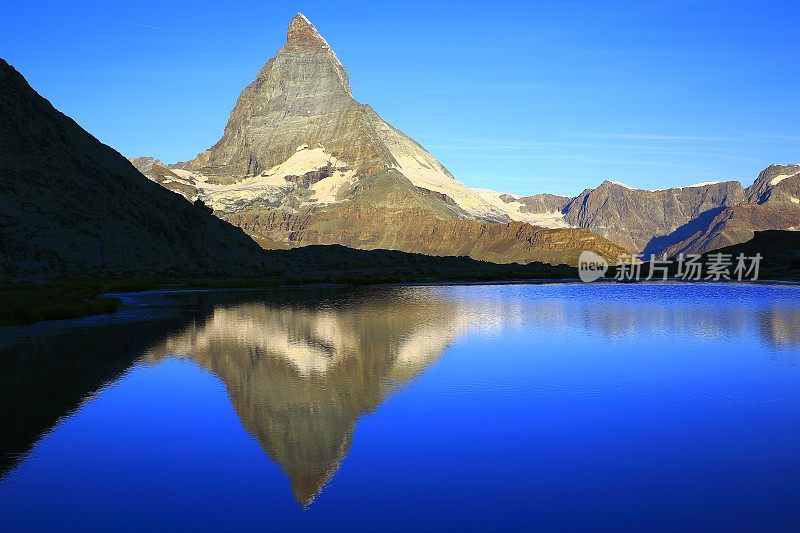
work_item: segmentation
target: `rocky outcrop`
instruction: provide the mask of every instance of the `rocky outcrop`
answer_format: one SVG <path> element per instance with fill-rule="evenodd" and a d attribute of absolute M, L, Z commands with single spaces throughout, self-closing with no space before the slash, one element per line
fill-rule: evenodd
<path fill-rule="evenodd" d="M 747 199 L 749 203 L 761 204 L 770 203 L 783 203 L 793 205 L 800 205 L 800 165 L 771 165 L 760 173 L 753 184 L 747 188 Z"/>
<path fill-rule="evenodd" d="M 159 160 L 151 157 L 139 157 L 129 159 L 132 165 L 140 172 L 149 178 L 167 189 L 177 193 L 190 200 L 196 199 L 198 191 L 194 180 L 190 178 L 185 179 L 177 174 L 165 164 Z"/>
<path fill-rule="evenodd" d="M 120 154 L 97 140 L 35 92 L 14 68 L 0 59 L 0 276 L 111 275 L 115 276 L 164 274 L 177 275 L 218 273 L 255 274 L 264 267 L 265 256 L 256 244 L 240 230 L 199 209 L 144 177 Z"/>
<path fill-rule="evenodd" d="M 506 203 L 511 203 L 518 202 L 522 204 L 519 212 L 526 213 L 561 212 L 571 199 L 568 197 L 550 194 L 540 194 L 529 196 L 524 196 L 517 198 L 507 194 L 500 197 Z"/>
<path fill-rule="evenodd" d="M 483 199 L 505 215 L 511 220 L 523 222 L 547 228 L 565 228 L 569 227 L 562 213 L 563 207 L 569 202 L 570 198 L 551 194 L 540 194 L 529 196 L 518 196 L 485 189 L 477 189 L 476 191 Z"/>
<path fill-rule="evenodd" d="M 594 189 L 587 189 L 575 198 L 550 195 L 539 195 L 524 197 L 484 190 L 478 192 L 497 206 L 512 219 L 534 223 L 549 227 L 576 227 L 587 228 L 634 253 L 653 254 L 702 253 L 718 247 L 744 242 L 752 238 L 755 231 L 772 230 L 800 230 L 800 165 L 772 165 L 760 173 L 753 185 L 745 189 L 736 181 L 705 183 L 685 187 L 655 190 L 636 189 L 617 182 L 607 181 Z"/>
<path fill-rule="evenodd" d="M 581 251 L 592 250 L 613 261 L 625 250 L 587 230 L 577 229 L 549 229 L 518 222 L 502 224 L 463 219 L 457 220 L 440 220 L 424 210 L 393 210 L 377 209 L 366 206 L 349 205 L 312 214 L 303 214 L 266 210 L 260 211 L 251 209 L 226 216 L 226 220 L 241 227 L 254 236 L 277 242 L 288 241 L 298 246 L 313 244 L 342 244 L 349 247 L 364 249 L 393 249 L 401 247 L 404 251 L 437 256 L 464 256 L 497 263 L 529 263 L 535 261 L 547 263 L 576 265 Z M 337 222 L 344 219 L 349 223 L 343 226 Z"/>
<path fill-rule="evenodd" d="M 572 225 L 589 229 L 632 251 L 646 253 L 658 253 L 669 247 L 692 222 L 709 216 L 725 206 L 738 204 L 745 199 L 744 190 L 738 182 L 726 182 L 652 191 L 631 188 L 615 182 L 605 181 L 598 188 L 585 191 L 567 204 L 564 211 L 566 221 Z"/>
<path fill-rule="evenodd" d="M 800 165 L 771 165 L 759 174 L 756 180 L 746 191 L 747 201 L 720 210 L 711 218 L 702 224 L 698 224 L 693 232 L 670 246 L 667 251 L 672 256 L 682 253 L 701 253 L 750 241 L 758 231 L 779 230 L 800 231 Z"/>

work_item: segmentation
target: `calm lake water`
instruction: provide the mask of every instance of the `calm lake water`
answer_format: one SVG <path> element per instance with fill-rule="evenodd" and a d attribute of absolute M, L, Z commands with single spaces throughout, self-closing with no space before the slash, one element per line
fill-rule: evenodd
<path fill-rule="evenodd" d="M 497 528 L 800 529 L 800 287 L 668 284 L 664 285 L 576 285 L 428 287 L 153 294 L 131 300 L 132 308 L 116 316 L 0 331 L 0 529 L 198 529 L 476 529 Z"/>

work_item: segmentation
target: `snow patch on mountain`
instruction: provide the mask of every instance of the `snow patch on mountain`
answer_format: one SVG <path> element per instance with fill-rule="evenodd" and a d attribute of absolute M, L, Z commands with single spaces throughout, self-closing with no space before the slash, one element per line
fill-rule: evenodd
<path fill-rule="evenodd" d="M 631 190 L 636 190 L 650 192 L 658 192 L 672 190 L 705 187 L 715 185 L 725 182 L 723 181 L 709 181 L 707 182 L 703 182 L 682 186 L 676 187 L 672 187 L 653 189 L 635 188 L 616 182 L 612 182 L 626 187 Z"/>
<path fill-rule="evenodd" d="M 723 183 L 722 181 L 710 181 L 708 182 L 703 182 L 685 186 L 679 188 L 689 188 L 702 187 Z"/>
<path fill-rule="evenodd" d="M 348 168 L 348 164 L 329 154 L 321 147 L 311 149 L 306 145 L 301 145 L 287 160 L 253 177 L 246 177 L 233 183 L 222 184 L 216 183 L 203 173 L 181 169 L 172 169 L 184 186 L 197 191 L 194 195 L 187 194 L 186 189 L 178 191 L 190 200 L 198 198 L 217 211 L 228 211 L 259 200 L 264 200 L 269 203 L 279 203 L 287 194 L 299 186 L 286 178 L 303 176 L 308 173 L 328 169 L 332 173 L 308 187 L 312 194 L 308 202 L 328 204 L 336 202 L 337 194 L 342 186 L 348 186 L 354 181 L 354 172 Z M 172 179 L 167 183 L 179 182 Z"/>
<path fill-rule="evenodd" d="M 310 189 L 312 192 L 311 200 L 319 204 L 329 204 L 336 203 L 339 191 L 352 185 L 356 180 L 353 171 L 349 170 L 345 171 L 336 170 L 334 174 L 311 185 Z"/>
<path fill-rule="evenodd" d="M 800 175 L 800 172 L 792 174 L 781 174 L 774 177 L 770 182 L 770 186 L 775 186 L 787 179 L 790 178 Z"/>
<path fill-rule="evenodd" d="M 510 219 L 552 229 L 561 228 L 566 228 L 571 226 L 564 220 L 563 214 L 559 211 L 550 211 L 538 213 L 523 212 L 524 204 L 518 200 L 518 196 L 506 193 L 485 189 L 473 189 L 483 200 L 499 211 L 507 215 Z M 507 202 L 502 199 L 503 196 L 515 198 L 512 202 Z"/>
<path fill-rule="evenodd" d="M 454 178 L 444 166 L 434 157 L 414 141 L 375 115 L 371 123 L 380 136 L 382 141 L 396 163 L 395 168 L 416 186 L 447 195 L 460 207 L 469 214 L 478 218 L 495 218 L 502 217 L 503 213 L 488 203 L 473 190 Z"/>
<path fill-rule="evenodd" d="M 610 180 L 608 182 L 631 190 L 634 189 L 634 188 L 624 183 L 618 181 Z"/>
<path fill-rule="evenodd" d="M 300 176 L 306 173 L 324 168 L 330 165 L 335 168 L 347 168 L 346 163 L 341 162 L 329 154 L 321 147 L 310 149 L 306 145 L 302 145 L 285 161 L 261 173 L 261 177 L 290 176 Z"/>

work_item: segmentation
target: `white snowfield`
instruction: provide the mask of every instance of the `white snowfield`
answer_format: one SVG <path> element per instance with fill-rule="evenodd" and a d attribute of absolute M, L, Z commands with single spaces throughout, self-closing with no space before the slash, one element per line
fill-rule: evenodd
<path fill-rule="evenodd" d="M 414 141 L 381 119 L 370 121 L 397 164 L 395 168 L 407 178 L 416 186 L 447 195 L 460 207 L 469 214 L 477 218 L 493 218 L 502 217 L 503 212 L 496 209 L 472 189 L 455 179 L 436 158 Z"/>
<path fill-rule="evenodd" d="M 799 171 L 792 174 L 781 174 L 774 177 L 770 182 L 770 186 L 775 186 L 785 180 L 796 176 L 800 176 L 800 169 Z"/>
<path fill-rule="evenodd" d="M 536 213 L 524 212 L 520 210 L 525 206 L 518 200 L 519 196 L 487 189 L 474 189 L 475 192 L 485 201 L 508 216 L 510 218 L 515 221 L 525 222 L 534 225 L 553 229 L 560 228 L 566 228 L 571 226 L 564 219 L 563 215 L 560 211 Z M 506 194 L 515 198 L 515 201 L 509 202 L 504 202 L 500 197 Z"/>
<path fill-rule="evenodd" d="M 347 196 L 341 193 L 353 187 L 359 178 L 346 161 L 335 158 L 320 146 L 313 148 L 303 144 L 287 160 L 253 177 L 246 177 L 232 184 L 217 184 L 201 173 L 180 169 L 171 170 L 186 184 L 198 189 L 197 197 L 217 211 L 229 211 L 256 201 L 267 201 L 275 206 L 298 186 L 287 180 L 286 176 L 301 176 L 307 173 L 328 168 L 332 170 L 331 175 L 309 186 L 310 194 L 302 205 L 333 204 L 344 200 Z M 504 215 L 512 220 L 552 229 L 571 227 L 560 211 L 525 212 L 519 195 L 484 189 L 473 189 L 456 180 L 435 158 L 415 142 L 383 121 L 376 121 L 375 126 L 396 163 L 395 168 L 416 186 L 447 195 L 470 216 L 482 219 L 503 219 Z M 724 182 L 718 181 L 700 183 L 667 189 L 637 189 L 619 182 L 610 182 L 628 189 L 651 192 L 710 186 Z M 786 179 L 800 175 L 799 171 L 793 174 L 781 174 L 771 180 L 770 185 L 774 186 Z M 800 198 L 789 197 L 792 204 L 800 204 Z M 502 199 L 503 195 L 511 196 L 512 201 L 507 202 Z M 171 178 L 164 183 L 179 181 Z"/>
<path fill-rule="evenodd" d="M 679 188 L 690 188 L 701 187 L 723 183 L 723 181 L 711 181 L 707 182 L 703 182 L 685 186 Z"/>
<path fill-rule="evenodd" d="M 296 186 L 287 180 L 286 176 L 301 176 L 307 173 L 329 167 L 333 169 L 332 175 L 313 184 L 310 188 L 312 192 L 309 203 L 332 203 L 336 201 L 336 196 L 340 189 L 353 183 L 355 174 L 347 168 L 347 164 L 326 153 L 324 149 L 319 147 L 310 149 L 305 145 L 301 145 L 286 161 L 263 172 L 259 176 L 248 177 L 231 184 L 218 184 L 210 182 L 208 177 L 201 173 L 178 169 L 172 170 L 187 183 L 198 189 L 197 197 L 215 210 L 226 211 L 258 199 L 264 199 L 277 203 Z"/>
<path fill-rule="evenodd" d="M 297 186 L 286 180 L 286 176 L 301 176 L 307 173 L 329 167 L 333 169 L 333 174 L 311 185 L 311 195 L 305 204 L 332 204 L 342 200 L 338 192 L 349 189 L 359 178 L 345 161 L 339 160 L 326 152 L 322 147 L 310 148 L 303 144 L 285 161 L 254 177 L 246 177 L 232 184 L 218 184 L 210 182 L 208 177 L 201 173 L 179 169 L 173 170 L 185 183 L 198 189 L 198 197 L 215 210 L 224 211 L 261 199 L 277 202 Z M 389 131 L 387 145 L 397 163 L 396 168 L 416 186 L 445 194 L 467 213 L 477 218 L 502 218 L 505 210 L 496 208 L 471 189 L 453 178 L 436 159 L 411 141 Z"/>
<path fill-rule="evenodd" d="M 622 185 L 631 190 L 636 190 L 650 192 L 658 192 L 672 190 L 678 190 L 682 189 L 704 187 L 724 183 L 724 181 L 708 181 L 684 186 L 676 187 L 672 187 L 656 189 L 651 189 L 637 188 L 624 185 L 616 182 L 611 182 L 619 184 L 617 185 Z"/>
<path fill-rule="evenodd" d="M 624 183 L 618 181 L 610 180 L 609 181 L 610 183 L 623 187 L 627 189 L 634 189 L 634 188 Z"/>

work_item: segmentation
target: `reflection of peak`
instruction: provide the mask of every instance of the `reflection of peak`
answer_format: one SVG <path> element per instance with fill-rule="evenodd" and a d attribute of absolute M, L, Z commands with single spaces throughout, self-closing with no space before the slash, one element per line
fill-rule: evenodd
<path fill-rule="evenodd" d="M 286 471 L 290 478 L 291 488 L 297 502 L 304 507 L 310 506 L 337 470 L 350 447 L 354 426 L 344 433 L 344 438 L 338 447 L 337 453 L 327 455 L 319 460 L 308 460 L 297 468 Z"/>
<path fill-rule="evenodd" d="M 756 312 L 751 300 L 744 300 L 720 314 L 716 298 L 678 306 L 670 296 L 656 290 L 648 304 L 630 304 L 634 299 L 622 298 L 610 308 L 607 299 L 574 298 L 582 289 L 576 285 L 558 293 L 533 291 L 537 298 L 502 297 L 488 304 L 486 297 L 454 299 L 427 289 L 394 289 L 390 292 L 329 294 L 317 301 L 308 296 L 302 303 L 285 294 L 269 296 L 288 299 L 280 302 L 250 301 L 233 305 L 216 305 L 208 318 L 171 336 L 150 352 L 150 359 L 157 360 L 169 354 L 184 354 L 221 379 L 243 427 L 289 478 L 295 499 L 304 507 L 311 504 L 335 474 L 351 446 L 355 426 L 362 415 L 376 411 L 390 393 L 428 369 L 452 342 L 471 331 L 498 332 L 511 323 L 547 330 L 580 331 L 582 327 L 612 338 L 635 334 L 679 331 L 704 340 L 740 335 L 745 331 L 759 332 L 765 341 L 781 347 L 800 344 L 800 313 L 793 309 L 765 308 L 763 313 Z"/>
<path fill-rule="evenodd" d="M 363 414 L 374 411 L 394 388 L 394 384 L 413 379 L 437 358 L 447 346 L 471 325 L 463 307 L 451 301 L 410 295 L 406 297 L 371 300 L 353 305 L 311 307 L 252 303 L 216 308 L 208 320 L 168 339 L 151 353 L 155 359 L 167 354 L 184 354 L 221 378 L 241 423 L 268 454 L 288 475 L 295 498 L 303 506 L 310 505 L 333 475 L 350 447 L 355 424 Z"/>

